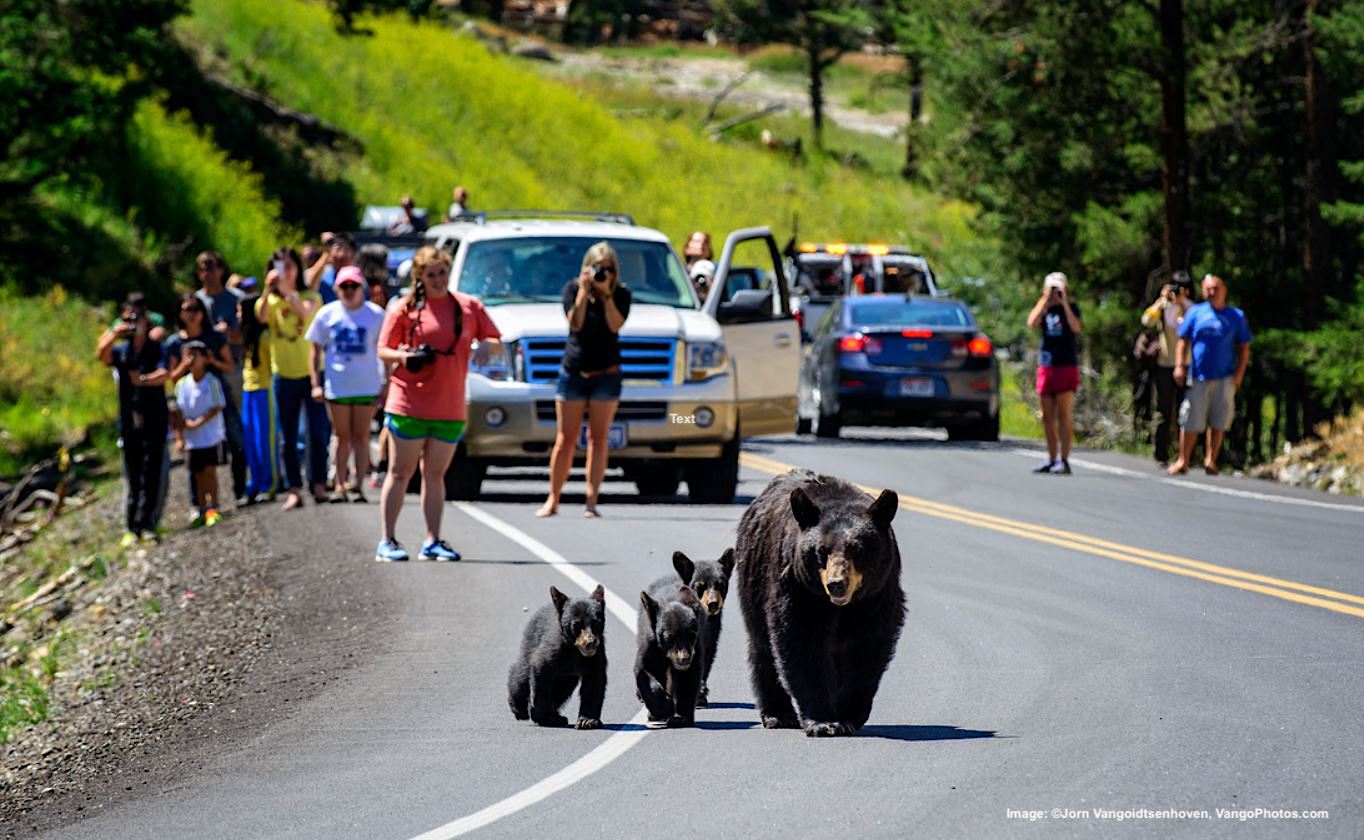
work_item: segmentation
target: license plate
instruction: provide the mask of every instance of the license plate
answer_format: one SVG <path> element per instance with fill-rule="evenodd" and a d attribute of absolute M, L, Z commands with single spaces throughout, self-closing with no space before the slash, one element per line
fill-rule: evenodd
<path fill-rule="evenodd" d="M 612 423 L 608 430 L 608 450 L 623 449 L 627 444 L 627 427 L 625 423 Z M 586 449 L 588 437 L 588 425 L 584 424 L 581 428 L 577 446 L 581 451 Z"/>
<path fill-rule="evenodd" d="M 924 377 L 912 377 L 900 379 L 900 396 L 917 397 L 930 397 L 934 395 L 934 382 L 932 378 Z"/>

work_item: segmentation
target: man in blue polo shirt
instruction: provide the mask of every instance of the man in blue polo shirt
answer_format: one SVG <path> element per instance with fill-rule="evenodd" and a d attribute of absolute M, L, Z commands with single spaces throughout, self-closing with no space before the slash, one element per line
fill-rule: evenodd
<path fill-rule="evenodd" d="M 1217 461 L 1225 431 L 1230 426 L 1234 413 L 1236 391 L 1240 388 L 1248 364 L 1251 335 L 1244 313 L 1236 307 L 1227 306 L 1228 287 L 1222 278 L 1209 274 L 1203 278 L 1202 289 L 1205 300 L 1189 309 L 1179 329 L 1174 378 L 1177 383 L 1188 386 L 1180 411 L 1181 437 L 1180 458 L 1167 469 L 1171 475 L 1187 472 L 1197 438 L 1206 429 L 1205 471 L 1212 476 L 1218 473 Z"/>

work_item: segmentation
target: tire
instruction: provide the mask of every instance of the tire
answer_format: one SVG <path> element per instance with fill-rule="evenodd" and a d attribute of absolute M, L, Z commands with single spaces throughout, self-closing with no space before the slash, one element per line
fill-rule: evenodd
<path fill-rule="evenodd" d="M 998 442 L 1000 432 L 1000 420 L 997 413 L 987 418 L 958 426 L 948 428 L 948 436 L 950 441 L 979 441 Z"/>
<path fill-rule="evenodd" d="M 717 459 L 693 462 L 687 465 L 685 472 L 690 502 L 702 504 L 729 504 L 733 502 L 736 494 L 739 468 L 739 439 L 736 432 L 735 438 L 725 444 L 721 454 Z"/>
<path fill-rule="evenodd" d="M 638 466 L 634 471 L 632 478 L 641 496 L 664 497 L 671 497 L 676 495 L 682 478 L 680 469 L 674 464 Z"/>
<path fill-rule="evenodd" d="M 452 501 L 470 501 L 478 499 L 481 493 L 481 486 L 486 476 L 487 464 L 468 457 L 466 448 L 461 444 L 457 449 L 455 455 L 444 476 L 445 498 Z"/>
<path fill-rule="evenodd" d="M 808 435 L 812 433 L 812 421 L 807 418 L 797 417 L 796 435 Z"/>
<path fill-rule="evenodd" d="M 842 420 L 841 413 L 825 414 L 821 405 L 818 410 L 817 416 L 814 422 L 814 434 L 820 438 L 833 439 L 839 437 L 842 426 Z"/>

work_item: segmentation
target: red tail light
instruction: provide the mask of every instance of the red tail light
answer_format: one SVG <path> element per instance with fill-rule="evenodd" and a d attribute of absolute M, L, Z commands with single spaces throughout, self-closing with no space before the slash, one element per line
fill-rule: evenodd
<path fill-rule="evenodd" d="M 977 336 L 969 341 L 968 348 L 969 353 L 972 357 L 981 358 L 989 358 L 992 354 L 992 342 L 987 336 Z"/>
<path fill-rule="evenodd" d="M 803 311 L 798 309 L 793 313 L 796 324 L 799 329 L 803 329 Z"/>
<path fill-rule="evenodd" d="M 839 342 L 839 351 L 845 353 L 864 353 L 876 354 L 880 353 L 883 345 L 879 339 L 858 334 L 843 336 Z"/>
<path fill-rule="evenodd" d="M 934 334 L 932 330 L 922 329 L 903 329 L 901 335 L 906 338 L 927 339 L 933 338 Z"/>

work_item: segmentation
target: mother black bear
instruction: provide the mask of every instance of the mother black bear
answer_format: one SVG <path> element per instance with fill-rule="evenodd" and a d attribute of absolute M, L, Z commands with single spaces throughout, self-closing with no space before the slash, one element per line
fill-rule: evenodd
<path fill-rule="evenodd" d="M 765 728 L 802 727 L 809 737 L 849 735 L 866 723 L 882 675 L 893 656 L 905 618 L 905 596 L 900 584 L 901 560 L 891 523 L 898 508 L 898 495 L 886 489 L 875 500 L 845 481 L 800 469 L 775 478 L 745 512 L 738 527 L 737 549 L 741 607 L 750 639 L 749 657 L 758 709 Z"/>

